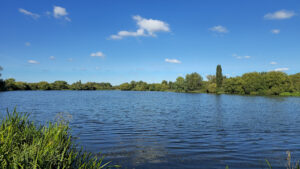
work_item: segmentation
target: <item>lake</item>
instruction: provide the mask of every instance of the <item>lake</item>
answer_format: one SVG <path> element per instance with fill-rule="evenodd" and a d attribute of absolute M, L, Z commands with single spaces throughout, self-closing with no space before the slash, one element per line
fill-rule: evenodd
<path fill-rule="evenodd" d="M 249 96 L 225 95 L 195 94 L 164 92 L 105 91 L 15 91 L 11 92 L 0 92 L 0 106 L 1 118 L 6 115 L 7 107 L 11 112 L 16 105 L 17 111 L 30 112 L 30 118 L 38 123 L 43 123 L 54 120 L 61 111 L 69 119 L 73 135 L 77 137 L 77 143 L 88 151 L 96 153 L 100 152 L 106 156 L 106 160 L 111 160 L 116 164 L 120 164 L 126 168 L 169 168 L 176 169 L 182 168 L 225 169 L 226 165 L 233 169 L 254 169 L 267 167 L 264 159 L 268 159 L 274 168 L 281 168 L 285 166 L 287 150 L 291 151 L 293 160 L 300 160 L 300 98 L 294 97 L 271 97 Z"/>

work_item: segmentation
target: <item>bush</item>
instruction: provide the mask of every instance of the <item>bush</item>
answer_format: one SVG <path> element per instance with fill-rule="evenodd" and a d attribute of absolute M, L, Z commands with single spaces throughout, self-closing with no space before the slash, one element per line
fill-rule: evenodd
<path fill-rule="evenodd" d="M 24 113 L 17 113 L 15 109 L 13 113 L 8 113 L 7 117 L 1 121 L 0 132 L 0 164 L 1 168 L 39 168 L 43 169 L 58 168 L 107 168 L 120 167 L 118 166 L 108 166 L 109 162 L 102 165 L 103 157 L 99 158 L 92 156 L 92 154 L 81 151 L 77 151 L 76 146 L 72 142 L 72 138 L 70 134 L 70 130 L 67 124 L 62 122 L 53 123 L 49 123 L 48 126 L 37 126 L 28 120 L 28 114 Z"/>

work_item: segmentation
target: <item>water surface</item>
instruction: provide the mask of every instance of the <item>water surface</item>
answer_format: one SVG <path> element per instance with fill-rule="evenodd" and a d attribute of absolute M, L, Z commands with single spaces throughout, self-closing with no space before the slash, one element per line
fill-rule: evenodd
<path fill-rule="evenodd" d="M 224 168 L 227 164 L 232 169 L 254 169 L 266 167 L 265 159 L 269 160 L 275 168 L 285 167 L 286 151 L 290 150 L 295 159 L 300 159 L 300 98 L 292 97 L 268 97 L 225 95 L 195 94 L 160 92 L 102 91 L 15 91 L 13 92 L 0 92 L 0 110 L 2 118 L 6 113 L 6 109 L 12 110 L 16 105 L 18 111 L 31 112 L 31 119 L 40 123 L 55 119 L 60 111 L 69 116 L 73 134 L 78 138 L 77 142 L 87 150 L 96 153 L 100 152 L 105 155 L 107 160 L 112 160 L 116 163 L 128 168 L 201 168 L 205 169 Z"/>

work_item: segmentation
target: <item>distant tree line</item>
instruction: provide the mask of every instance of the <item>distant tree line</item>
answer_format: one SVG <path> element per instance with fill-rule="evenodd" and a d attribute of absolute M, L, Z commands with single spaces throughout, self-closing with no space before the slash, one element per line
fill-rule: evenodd
<path fill-rule="evenodd" d="M 173 82 L 164 80 L 160 83 L 153 83 L 149 84 L 142 81 L 133 81 L 116 86 L 113 86 L 109 83 L 100 83 L 92 82 L 82 83 L 79 81 L 69 85 L 66 81 L 57 81 L 50 83 L 43 81 L 36 83 L 29 83 L 16 81 L 12 78 L 4 80 L 0 79 L 0 90 L 6 90 L 10 91 L 15 90 L 113 90 L 136 91 L 169 91 L 180 92 L 203 93 L 215 93 L 220 94 L 224 93 L 229 94 L 252 95 L 287 95 L 300 96 L 300 73 L 289 75 L 283 72 L 278 72 L 274 71 L 268 72 L 256 72 L 246 73 L 241 76 L 233 77 L 228 78 L 222 74 L 222 70 L 221 65 L 218 65 L 216 69 L 216 74 L 206 76 L 207 80 L 204 81 L 201 75 L 195 72 L 187 75 L 184 77 L 180 76 Z M 1 66 L 0 70 L 2 70 Z"/>

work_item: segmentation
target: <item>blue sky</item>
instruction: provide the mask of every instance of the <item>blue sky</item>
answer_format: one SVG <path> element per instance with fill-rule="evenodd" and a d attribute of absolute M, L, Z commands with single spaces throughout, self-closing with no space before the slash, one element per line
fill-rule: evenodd
<path fill-rule="evenodd" d="M 222 64 L 223 74 L 230 76 L 241 75 L 246 72 L 278 70 L 291 74 L 299 72 L 300 56 L 300 0 L 251 0 L 247 1 L 233 0 L 188 0 L 153 0 L 149 1 L 97 0 L 92 1 L 32 0 L 1 0 L 0 5 L 0 64 L 4 69 L 2 73 L 4 79 L 12 77 L 19 81 L 25 81 L 30 82 L 64 80 L 70 83 L 80 80 L 84 81 L 109 82 L 117 84 L 133 80 L 142 80 L 148 82 L 160 82 L 164 80 L 175 80 L 177 76 L 193 72 L 198 72 L 204 77 L 209 74 L 215 74 L 216 64 Z"/>

